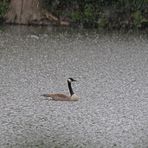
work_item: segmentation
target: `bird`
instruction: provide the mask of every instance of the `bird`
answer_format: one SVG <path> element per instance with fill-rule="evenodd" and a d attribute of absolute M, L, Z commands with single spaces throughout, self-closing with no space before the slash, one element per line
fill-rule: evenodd
<path fill-rule="evenodd" d="M 78 81 L 72 78 L 68 78 L 67 81 L 69 91 L 70 95 L 70 96 L 60 93 L 55 93 L 43 94 L 40 96 L 49 97 L 52 99 L 50 100 L 59 101 L 78 101 L 79 100 L 79 96 L 76 95 L 73 90 L 71 86 L 72 81 L 73 82 L 74 82 Z"/>

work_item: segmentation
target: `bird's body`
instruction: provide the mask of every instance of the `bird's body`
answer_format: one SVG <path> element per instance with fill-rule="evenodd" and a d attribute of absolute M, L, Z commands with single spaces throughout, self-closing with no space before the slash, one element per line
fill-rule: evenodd
<path fill-rule="evenodd" d="M 49 97 L 53 99 L 51 100 L 60 101 L 78 101 L 79 97 L 78 96 L 74 94 L 75 95 L 69 96 L 64 94 L 58 93 L 53 94 L 55 93 L 51 94 L 46 94 L 42 95 L 45 97 Z"/>
<path fill-rule="evenodd" d="M 70 77 L 67 81 L 68 83 L 68 87 L 70 92 L 70 96 L 60 93 L 56 93 L 44 94 L 41 96 L 48 97 L 52 98 L 52 100 L 57 101 L 78 101 L 79 99 L 79 98 L 76 94 L 75 95 L 71 86 L 71 82 L 73 81 L 77 81 L 71 78 Z"/>

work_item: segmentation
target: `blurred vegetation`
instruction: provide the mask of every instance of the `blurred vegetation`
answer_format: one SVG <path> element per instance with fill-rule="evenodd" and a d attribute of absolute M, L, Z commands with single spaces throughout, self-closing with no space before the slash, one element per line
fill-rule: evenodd
<path fill-rule="evenodd" d="M 42 3 L 44 8 L 45 8 L 61 19 L 69 21 L 72 25 L 76 26 L 81 26 L 87 28 L 119 29 L 143 29 L 148 28 L 148 0 L 72 0 L 40 0 Z M 4 15 L 8 7 L 8 4 L 9 0 L 0 0 L 0 17 L 1 19 Z"/>
<path fill-rule="evenodd" d="M 8 6 L 9 0 L 0 0 L 0 21 L 1 21 L 7 10 Z"/>
<path fill-rule="evenodd" d="M 68 20 L 73 24 L 77 26 L 90 27 L 114 29 L 112 28 L 119 29 L 123 29 L 121 28 L 128 29 L 142 29 L 148 27 L 148 0 L 73 0 L 75 1 L 67 0 L 43 0 L 43 3 L 46 8 L 54 14 L 64 19 L 66 18 Z"/>

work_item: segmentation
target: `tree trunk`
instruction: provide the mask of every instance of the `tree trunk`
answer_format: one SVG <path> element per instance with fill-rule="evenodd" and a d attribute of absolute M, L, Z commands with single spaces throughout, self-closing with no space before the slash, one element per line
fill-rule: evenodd
<path fill-rule="evenodd" d="M 10 3 L 9 8 L 5 16 L 6 23 L 21 24 L 27 25 L 32 24 L 42 24 L 47 25 L 53 22 L 56 24 L 62 24 L 57 17 L 53 16 L 52 14 L 41 8 L 41 4 L 40 4 L 39 0 L 11 0 Z"/>

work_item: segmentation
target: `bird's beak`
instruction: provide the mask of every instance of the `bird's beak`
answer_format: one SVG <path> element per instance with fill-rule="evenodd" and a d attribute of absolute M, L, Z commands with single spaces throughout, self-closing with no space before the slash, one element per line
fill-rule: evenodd
<path fill-rule="evenodd" d="M 76 81 L 78 80 L 74 80 L 72 81 Z"/>

